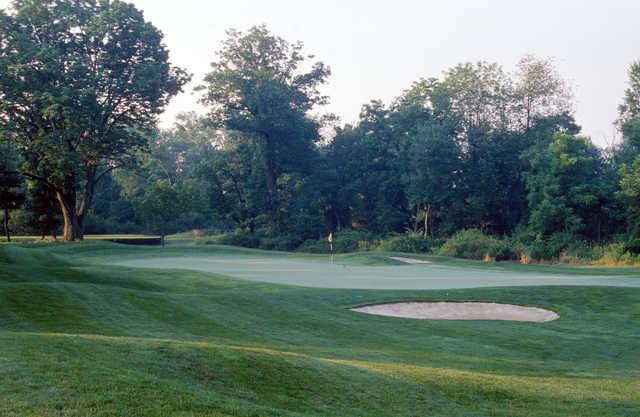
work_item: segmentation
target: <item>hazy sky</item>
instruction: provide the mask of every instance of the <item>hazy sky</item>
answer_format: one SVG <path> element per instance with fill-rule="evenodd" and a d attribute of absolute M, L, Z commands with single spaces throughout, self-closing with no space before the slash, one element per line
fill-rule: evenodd
<path fill-rule="evenodd" d="M 576 100 L 576 117 L 584 132 L 602 146 L 616 137 L 613 122 L 627 82 L 627 69 L 632 60 L 640 58 L 640 0 L 392 0 L 386 1 L 366 0 L 262 0 L 227 0 L 223 1 L 187 0 L 133 0 L 145 12 L 145 16 L 163 31 L 174 62 L 194 74 L 194 81 L 181 96 L 174 99 L 162 120 L 165 125 L 170 124 L 176 112 L 198 109 L 197 98 L 190 90 L 202 80 L 228 28 L 244 29 L 263 22 L 276 34 L 290 41 L 303 40 L 306 51 L 331 66 L 332 75 L 325 90 L 332 102 L 326 109 L 339 115 L 345 123 L 355 121 L 362 105 L 372 99 L 390 100 L 420 77 L 440 76 L 444 70 L 460 62 L 483 60 L 500 63 L 506 71 L 512 71 L 520 57 L 529 53 L 542 57 L 553 57 L 562 76 L 572 85 Z"/>

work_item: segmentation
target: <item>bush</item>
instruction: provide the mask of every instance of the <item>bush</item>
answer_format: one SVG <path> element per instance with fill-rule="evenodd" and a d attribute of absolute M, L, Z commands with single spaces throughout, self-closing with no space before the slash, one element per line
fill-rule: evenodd
<path fill-rule="evenodd" d="M 559 259 L 561 263 L 577 264 L 589 262 L 603 258 L 604 249 L 600 246 L 595 246 L 583 241 L 579 241 L 571 244 L 564 250 L 562 252 Z"/>
<path fill-rule="evenodd" d="M 259 239 L 259 248 L 267 250 L 290 251 L 295 249 L 300 245 L 300 241 L 290 236 L 286 235 L 270 237 L 264 237 Z"/>
<path fill-rule="evenodd" d="M 348 229 L 344 229 L 333 234 L 333 242 L 334 252 L 339 253 L 353 252 L 360 250 L 366 250 L 371 248 L 373 244 L 372 235 L 367 232 Z M 304 241 L 297 249 L 302 252 L 321 253 L 328 253 L 330 250 L 330 244 L 325 236 L 324 238 Z"/>
<path fill-rule="evenodd" d="M 481 260 L 488 255 L 490 247 L 495 244 L 496 239 L 486 235 L 477 229 L 468 229 L 456 233 L 451 238 L 447 239 L 440 249 L 438 254 L 462 258 Z"/>
<path fill-rule="evenodd" d="M 236 232 L 222 234 L 211 238 L 206 241 L 206 244 L 217 244 L 226 245 L 247 247 L 252 248 L 256 248 L 260 245 L 260 240 L 258 236 L 244 231 L 234 231 Z"/>
<path fill-rule="evenodd" d="M 634 238 L 633 238 L 623 242 L 623 246 L 624 252 L 627 252 L 633 255 L 637 255 L 640 254 L 640 239 Z"/>
<path fill-rule="evenodd" d="M 620 264 L 633 265 L 640 263 L 640 256 L 635 255 L 628 250 L 628 242 L 614 242 L 601 249 L 603 253 L 600 259 L 600 263 L 607 265 L 616 265 Z"/>
<path fill-rule="evenodd" d="M 417 253 L 427 253 L 440 246 L 444 242 L 440 239 L 430 238 L 424 238 L 421 233 L 408 232 L 404 234 L 391 236 L 380 241 L 378 244 L 376 249 L 383 251 Z"/>
<path fill-rule="evenodd" d="M 333 238 L 333 243 L 335 252 L 351 252 L 368 248 L 372 238 L 371 234 L 367 232 L 347 229 L 334 233 Z"/>
<path fill-rule="evenodd" d="M 494 239 L 489 245 L 486 255 L 487 258 L 496 261 L 506 261 L 519 260 L 522 252 L 522 245 L 512 239 Z"/>
<path fill-rule="evenodd" d="M 307 240 L 302 243 L 296 250 L 300 252 L 311 253 L 327 253 L 330 251 L 329 242 L 325 239 L 313 239 L 311 240 Z"/>
<path fill-rule="evenodd" d="M 570 246 L 574 242 L 575 238 L 573 235 L 564 233 L 557 233 L 545 238 L 537 238 L 529 247 L 529 257 L 534 260 L 546 260 L 546 261 L 559 259 L 562 252 Z"/>

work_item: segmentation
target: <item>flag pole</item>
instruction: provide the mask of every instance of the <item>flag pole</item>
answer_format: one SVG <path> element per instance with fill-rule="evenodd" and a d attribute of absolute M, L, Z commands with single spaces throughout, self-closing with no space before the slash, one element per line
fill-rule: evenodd
<path fill-rule="evenodd" d="M 330 244 L 331 263 L 333 266 L 334 262 L 334 258 L 333 239 L 333 234 L 331 231 L 328 236 L 328 240 Z"/>
<path fill-rule="evenodd" d="M 333 245 L 331 242 L 330 246 L 331 254 L 331 263 L 333 266 L 334 262 L 334 256 Z"/>

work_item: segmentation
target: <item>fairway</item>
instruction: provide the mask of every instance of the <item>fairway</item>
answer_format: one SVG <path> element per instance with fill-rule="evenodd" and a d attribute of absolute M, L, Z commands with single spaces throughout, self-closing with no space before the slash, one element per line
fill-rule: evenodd
<path fill-rule="evenodd" d="M 586 285 L 640 287 L 640 279 L 628 276 L 619 277 L 602 274 L 585 275 L 562 273 L 540 273 L 533 268 L 516 271 L 504 269 L 498 266 L 491 269 L 471 266 L 449 266 L 436 263 L 415 265 L 406 264 L 370 266 L 345 263 L 331 264 L 328 259 L 314 258 L 300 260 L 278 255 L 260 256 L 239 253 L 232 255 L 214 252 L 207 256 L 160 257 L 123 260 L 113 261 L 114 265 L 145 268 L 182 269 L 209 272 L 242 279 L 280 284 L 296 285 L 308 287 L 358 289 L 443 289 L 512 286 Z"/>
<path fill-rule="evenodd" d="M 437 416 L 634 417 L 640 408 L 640 376 L 638 318 L 640 314 L 640 288 L 634 288 L 637 270 L 612 270 L 610 279 L 598 270 L 494 265 L 490 267 L 443 259 L 424 265 L 395 264 L 384 254 L 340 255 L 332 267 L 324 257 L 172 243 L 167 249 L 92 242 L 66 245 L 0 246 L 0 416 L 288 416 L 292 417 Z M 544 323 L 496 321 L 419 320 L 369 315 L 348 310 L 364 304 L 415 301 L 479 301 L 541 307 L 558 313 L 559 319 Z M 338 278 L 364 286 L 394 286 L 394 275 L 403 285 L 486 285 L 517 281 L 566 283 L 591 282 L 600 286 L 503 287 L 436 290 L 378 290 L 312 288 L 255 281 L 263 280 L 310 285 L 327 273 L 340 275 L 325 279 L 324 285 L 337 285 Z M 602 286 L 609 279 L 627 287 Z M 435 284 L 425 274 L 438 275 Z"/>

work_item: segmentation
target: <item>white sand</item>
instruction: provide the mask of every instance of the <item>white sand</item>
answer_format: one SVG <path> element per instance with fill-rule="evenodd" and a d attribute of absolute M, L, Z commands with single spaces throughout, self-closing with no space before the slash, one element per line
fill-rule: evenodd
<path fill-rule="evenodd" d="M 552 311 L 534 307 L 527 307 L 515 305 L 479 302 L 401 302 L 397 303 L 389 303 L 365 306 L 351 309 L 353 311 L 369 314 L 393 317 L 440 320 L 502 320 L 528 322 L 548 322 L 558 319 L 559 315 Z"/>
<path fill-rule="evenodd" d="M 411 264 L 429 264 L 433 263 L 431 261 L 414 259 L 412 258 L 400 257 L 395 256 L 389 258 L 400 262 Z"/>

